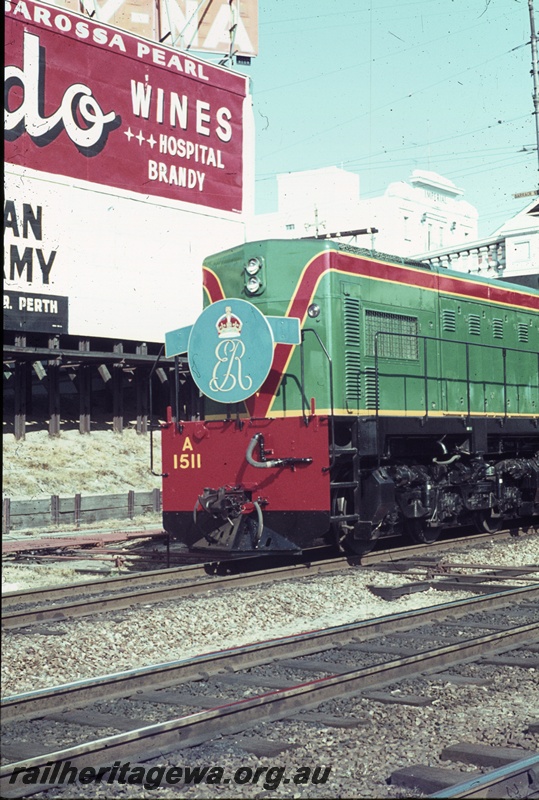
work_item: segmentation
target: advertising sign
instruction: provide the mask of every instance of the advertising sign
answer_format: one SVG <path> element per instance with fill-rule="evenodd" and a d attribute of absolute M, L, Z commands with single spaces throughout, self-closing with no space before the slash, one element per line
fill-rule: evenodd
<path fill-rule="evenodd" d="M 121 28 L 135 35 L 155 40 L 183 50 L 227 55 L 256 56 L 258 52 L 258 0 L 55 0 L 53 5 L 77 12 L 83 12 L 97 22 Z"/>
<path fill-rule="evenodd" d="M 23 332 L 68 333 L 68 298 L 54 295 L 35 294 L 5 291 L 3 297 L 4 326 L 8 329 Z"/>
<path fill-rule="evenodd" d="M 236 245 L 245 239 L 243 219 L 221 217 L 177 208 L 170 201 L 121 196 L 72 185 L 35 171 L 6 165 L 6 198 L 4 206 L 4 330 L 27 331 L 161 342 L 167 330 L 192 323 L 202 310 L 202 261 L 208 253 Z"/>
<path fill-rule="evenodd" d="M 51 5 L 22 0 L 7 4 L 6 25 L 4 261 L 4 329 L 162 342 L 165 330 L 193 322 L 202 307 L 201 265 L 204 256 L 243 242 L 246 216 L 252 212 L 254 127 L 246 77 Z"/>
<path fill-rule="evenodd" d="M 245 77 L 111 28 L 107 28 L 57 8 L 22 0 L 8 3 L 6 23 L 5 122 L 5 159 L 10 163 L 132 191 L 238 213 L 242 211 L 242 121 L 247 82 Z"/>
<path fill-rule="evenodd" d="M 256 56 L 258 51 L 258 0 L 192 0 L 160 0 L 160 40 L 170 31 L 171 39 L 167 38 L 167 44 L 173 41 L 179 45 L 181 49 L 248 56 Z"/>

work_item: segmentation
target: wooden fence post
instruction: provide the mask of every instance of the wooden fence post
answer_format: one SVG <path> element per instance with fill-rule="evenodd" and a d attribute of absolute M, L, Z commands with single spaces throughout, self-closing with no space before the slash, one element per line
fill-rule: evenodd
<path fill-rule="evenodd" d="M 81 493 L 76 493 L 74 500 L 74 520 L 76 528 L 80 527 L 81 521 Z"/>
<path fill-rule="evenodd" d="M 58 495 L 52 495 L 51 498 L 51 522 L 56 525 L 59 524 L 60 518 L 60 500 Z"/>
<path fill-rule="evenodd" d="M 2 525 L 2 529 L 4 533 L 9 533 L 11 526 L 11 514 L 10 516 L 11 505 L 10 498 L 3 498 L 3 510 Z"/>

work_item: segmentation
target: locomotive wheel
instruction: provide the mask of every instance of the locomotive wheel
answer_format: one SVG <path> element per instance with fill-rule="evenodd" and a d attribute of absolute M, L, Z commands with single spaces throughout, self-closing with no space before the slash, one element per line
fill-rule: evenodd
<path fill-rule="evenodd" d="M 424 519 L 417 519 L 406 519 L 404 525 L 404 529 L 407 535 L 413 542 L 429 544 L 434 543 L 439 537 L 442 529 L 438 527 L 428 527 L 426 524 Z"/>
<path fill-rule="evenodd" d="M 474 517 L 475 526 L 479 532 L 495 533 L 501 528 L 503 520 L 502 517 L 493 517 L 490 510 L 483 510 L 475 512 Z"/>
<path fill-rule="evenodd" d="M 353 529 L 346 527 L 344 523 L 334 523 L 333 530 L 338 549 L 344 554 L 350 556 L 361 556 L 371 551 L 376 544 L 378 537 L 367 540 L 361 540 L 355 539 Z M 352 501 L 342 494 L 333 499 L 333 514 L 346 515 L 350 506 L 352 505 Z"/>

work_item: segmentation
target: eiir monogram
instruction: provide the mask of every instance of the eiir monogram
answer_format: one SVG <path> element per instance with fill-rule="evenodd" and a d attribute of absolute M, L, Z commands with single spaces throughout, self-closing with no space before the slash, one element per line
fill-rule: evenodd
<path fill-rule="evenodd" d="M 227 392 L 233 390 L 238 384 L 242 390 L 248 391 L 252 385 L 252 380 L 249 376 L 243 377 L 241 360 L 245 352 L 245 346 L 241 340 L 237 339 L 227 339 L 219 342 L 215 350 L 215 355 L 217 359 L 212 375 L 209 386 L 212 391 Z"/>

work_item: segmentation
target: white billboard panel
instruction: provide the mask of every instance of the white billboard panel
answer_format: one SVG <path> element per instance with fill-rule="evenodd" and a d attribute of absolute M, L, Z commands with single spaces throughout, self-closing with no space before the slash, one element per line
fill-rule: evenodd
<path fill-rule="evenodd" d="M 193 322 L 202 308 L 201 263 L 207 254 L 244 241 L 244 226 L 242 221 L 194 212 L 142 198 L 119 196 L 52 180 L 38 173 L 6 165 L 5 252 L 4 326 L 10 329 L 136 340 L 163 341 L 165 331 Z M 62 307 L 62 301 L 68 305 L 68 325 L 64 322 L 67 309 Z M 56 319 L 49 318 L 56 311 Z"/>
<path fill-rule="evenodd" d="M 204 51 L 229 55 L 257 56 L 258 50 L 258 0 L 159 0 L 160 18 L 160 41 L 168 35 L 167 42 L 172 41 L 183 50 Z"/>

